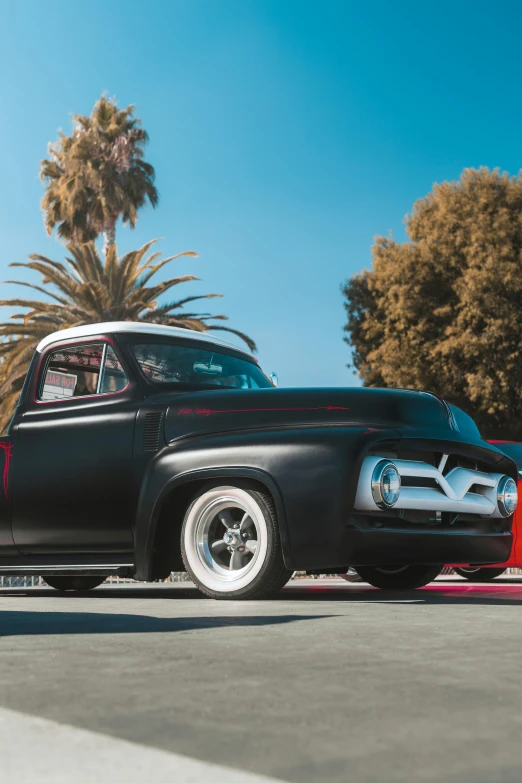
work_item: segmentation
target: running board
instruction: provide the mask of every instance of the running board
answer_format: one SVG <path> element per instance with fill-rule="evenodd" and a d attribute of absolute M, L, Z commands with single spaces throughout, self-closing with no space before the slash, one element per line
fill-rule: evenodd
<path fill-rule="evenodd" d="M 112 575 L 127 576 L 131 576 L 134 568 L 133 564 L 125 565 L 89 566 L 79 566 L 75 565 L 63 566 L 0 566 L 0 576 L 10 576 L 41 575 L 45 574 L 50 575 L 103 575 L 108 576 Z"/>
<path fill-rule="evenodd" d="M 84 558 L 76 562 L 71 557 L 67 558 L 62 556 L 53 562 L 50 558 L 37 558 L 33 556 L 20 557 L 12 558 L 0 557 L 0 576 L 16 576 L 49 574 L 64 575 L 71 574 L 94 575 L 107 575 L 132 576 L 134 572 L 134 563 L 127 561 L 119 561 L 115 558 L 116 562 L 104 562 L 98 557 Z"/>

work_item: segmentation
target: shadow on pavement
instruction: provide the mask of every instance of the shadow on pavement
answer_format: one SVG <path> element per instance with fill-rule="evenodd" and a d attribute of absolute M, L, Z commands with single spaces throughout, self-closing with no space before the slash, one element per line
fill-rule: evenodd
<path fill-rule="evenodd" d="M 0 637 L 29 635 L 90 634 L 150 633 L 170 633 L 229 627 L 256 627 L 285 624 L 300 621 L 325 619 L 335 615 L 234 616 L 193 617 L 183 618 L 161 618 L 139 615 L 72 612 L 52 612 L 12 611 L 0 611 Z"/>

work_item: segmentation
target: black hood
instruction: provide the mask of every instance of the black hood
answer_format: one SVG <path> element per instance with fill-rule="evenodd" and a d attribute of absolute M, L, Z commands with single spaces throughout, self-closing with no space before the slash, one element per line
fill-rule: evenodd
<path fill-rule="evenodd" d="M 363 426 L 380 429 L 393 429 L 405 436 L 417 436 L 417 432 L 432 437 L 483 443 L 474 422 L 463 412 L 430 393 L 406 390 L 351 388 L 228 390 L 221 389 L 173 394 L 168 396 L 169 406 L 166 419 L 166 439 L 170 442 L 182 436 L 244 429 L 307 425 L 336 424 Z"/>

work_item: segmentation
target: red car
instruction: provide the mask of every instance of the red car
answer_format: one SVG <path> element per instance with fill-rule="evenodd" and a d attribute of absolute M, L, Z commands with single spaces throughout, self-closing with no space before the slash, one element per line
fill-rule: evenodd
<path fill-rule="evenodd" d="M 491 566 L 457 565 L 452 566 L 457 573 L 471 581 L 483 582 L 491 580 L 504 573 L 508 567 L 522 567 L 522 503 L 515 510 L 512 530 L 513 534 L 513 544 L 510 558 L 502 564 L 496 564 Z M 522 443 L 513 441 L 491 440 L 490 442 L 503 451 L 516 462 L 518 473 L 518 489 L 519 497 L 522 497 Z"/>

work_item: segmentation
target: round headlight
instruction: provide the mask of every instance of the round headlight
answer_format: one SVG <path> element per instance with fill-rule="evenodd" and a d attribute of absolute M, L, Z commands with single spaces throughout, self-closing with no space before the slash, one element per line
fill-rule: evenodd
<path fill-rule="evenodd" d="M 516 509 L 518 502 L 517 486 L 515 481 L 511 478 L 507 476 L 503 476 L 500 480 L 497 486 L 497 502 L 500 513 L 504 517 L 510 516 Z"/>
<path fill-rule="evenodd" d="M 372 476 L 372 481 L 371 486 L 373 499 L 378 507 L 382 509 L 390 508 L 394 506 L 399 498 L 401 486 L 401 477 L 396 467 L 393 462 L 383 460 L 375 466 Z"/>

